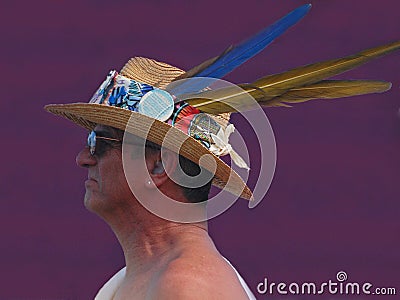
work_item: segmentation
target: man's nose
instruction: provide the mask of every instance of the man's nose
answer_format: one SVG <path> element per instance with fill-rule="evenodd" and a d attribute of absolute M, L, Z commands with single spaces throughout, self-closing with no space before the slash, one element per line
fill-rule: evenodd
<path fill-rule="evenodd" d="M 96 158 L 92 155 L 90 154 L 89 149 L 88 147 L 85 147 L 78 153 L 76 157 L 76 161 L 77 165 L 84 168 L 88 168 L 88 167 L 96 164 Z"/>

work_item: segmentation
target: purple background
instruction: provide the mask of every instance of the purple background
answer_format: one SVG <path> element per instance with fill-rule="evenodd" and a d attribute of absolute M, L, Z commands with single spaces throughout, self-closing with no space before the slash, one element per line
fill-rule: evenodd
<path fill-rule="evenodd" d="M 217 1 L 205 0 L 191 4 L 187 1 L 75 1 L 2 1 L 0 12 L 2 92 L 1 121 L 2 153 L 0 196 L 2 201 L 0 262 L 1 270 L 0 299 L 92 299 L 101 284 L 124 264 L 121 249 L 107 225 L 83 208 L 83 201 L 85 171 L 75 166 L 75 156 L 84 144 L 86 132 L 73 124 L 44 112 L 42 108 L 47 103 L 86 102 L 110 69 L 120 69 L 130 57 L 142 55 L 162 60 L 185 69 L 219 53 L 232 43 L 236 43 L 270 24 L 306 1 Z M 248 210 L 246 200 L 241 200 L 225 213 L 210 222 L 210 231 L 219 249 L 239 270 L 255 293 L 257 284 L 266 277 L 273 282 L 329 281 L 341 270 L 346 271 L 350 281 L 362 282 L 369 281 L 376 286 L 400 288 L 399 216 L 398 185 L 400 181 L 399 148 L 400 144 L 399 91 L 400 51 L 347 73 L 339 78 L 380 79 L 393 82 L 392 90 L 385 93 L 333 101 L 318 101 L 298 105 L 294 108 L 275 108 L 266 110 L 276 135 L 278 155 L 276 174 L 267 196 L 256 209 Z M 225 78 L 235 83 L 250 82 L 264 75 L 283 71 L 296 66 L 347 55 L 400 38 L 399 0 L 331 0 L 327 1 L 310 1 L 314 5 L 308 16 L 263 52 Z M 257 172 L 250 172 L 250 185 L 257 179 Z M 386 295 L 377 299 L 393 299 Z"/>

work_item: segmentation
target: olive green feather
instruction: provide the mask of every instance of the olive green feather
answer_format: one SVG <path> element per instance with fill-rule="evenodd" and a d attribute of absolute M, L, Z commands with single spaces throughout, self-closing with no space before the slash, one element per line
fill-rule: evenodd
<path fill-rule="evenodd" d="M 288 106 L 284 103 L 300 103 L 315 99 L 329 99 L 342 98 L 359 95 L 385 92 L 391 88 L 391 83 L 383 81 L 359 80 L 350 80 L 346 81 L 340 80 L 325 80 L 317 83 L 302 87 L 292 89 L 281 95 L 270 100 L 264 101 L 258 101 L 259 104 L 265 106 Z"/>
<path fill-rule="evenodd" d="M 294 88 L 272 99 L 264 100 L 262 91 L 248 93 L 253 97 L 249 97 L 247 93 L 242 93 L 239 97 L 235 88 L 236 96 L 232 97 L 228 93 L 234 89 L 224 89 L 224 95 L 220 89 L 218 96 L 214 91 L 201 93 L 208 98 L 220 98 L 217 100 L 207 100 L 204 98 L 197 98 L 186 100 L 189 104 L 207 113 L 217 114 L 227 112 L 241 111 L 254 109 L 258 106 L 253 99 L 257 100 L 258 104 L 266 107 L 277 106 L 289 106 L 285 103 L 300 103 L 315 99 L 330 99 L 341 98 L 372 93 L 379 93 L 387 91 L 391 88 L 391 83 L 382 81 L 360 80 L 325 80 L 317 83 L 298 88 Z M 241 101 L 235 101 L 239 99 Z"/>
<path fill-rule="evenodd" d="M 240 84 L 241 90 L 234 87 L 230 87 L 212 91 L 208 91 L 194 95 L 194 99 L 186 100 L 189 104 L 194 106 L 205 112 L 216 114 L 229 111 L 244 110 L 254 108 L 254 103 L 247 97 L 248 93 L 262 105 L 269 106 L 285 106 L 285 103 L 303 102 L 313 99 L 327 98 L 331 99 L 385 91 L 390 88 L 390 83 L 378 81 L 321 81 L 327 78 L 337 75 L 359 66 L 373 59 L 387 54 L 400 48 L 400 41 L 362 51 L 357 54 L 338 59 L 330 60 L 296 68 L 283 73 L 271 75 L 261 78 L 250 84 Z"/>

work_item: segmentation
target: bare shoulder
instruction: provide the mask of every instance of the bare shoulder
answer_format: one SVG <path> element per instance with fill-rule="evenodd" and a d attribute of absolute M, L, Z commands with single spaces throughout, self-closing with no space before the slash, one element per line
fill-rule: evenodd
<path fill-rule="evenodd" d="M 219 253 L 211 251 L 194 254 L 185 254 L 171 261 L 159 275 L 155 281 L 155 285 L 152 291 L 151 299 L 248 299 L 234 271 Z"/>

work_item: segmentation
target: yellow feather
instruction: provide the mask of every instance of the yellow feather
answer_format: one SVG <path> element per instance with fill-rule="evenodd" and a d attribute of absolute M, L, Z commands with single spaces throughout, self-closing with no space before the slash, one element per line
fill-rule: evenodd
<path fill-rule="evenodd" d="M 387 54 L 400 48 L 400 41 L 369 49 L 361 52 L 357 54 L 342 58 L 317 63 L 297 68 L 283 73 L 267 76 L 260 79 L 251 84 L 251 85 L 263 90 L 266 94 L 264 100 L 271 99 L 282 94 L 286 91 L 293 88 L 308 85 L 336 75 L 342 73 L 359 66 L 373 59 Z M 246 85 L 241 86 L 247 91 Z M 252 91 L 251 87 L 248 92 Z"/>
<path fill-rule="evenodd" d="M 315 99 L 330 99 L 341 98 L 372 93 L 379 93 L 387 91 L 391 88 L 391 83 L 382 81 L 358 80 L 350 80 L 346 81 L 338 80 L 328 80 L 306 86 L 292 89 L 282 95 L 266 101 L 260 99 L 259 104 L 265 106 L 281 106 L 285 103 L 300 103 Z"/>
<path fill-rule="evenodd" d="M 257 100 L 258 104 L 267 107 L 278 106 L 291 107 L 286 103 L 299 103 L 308 101 L 314 99 L 330 99 L 347 97 L 372 93 L 379 93 L 387 91 L 391 88 L 391 83 L 382 81 L 360 80 L 325 80 L 314 84 L 292 89 L 273 99 L 264 100 L 264 93 L 256 89 L 257 92 L 251 91 L 250 95 Z M 256 108 L 255 102 L 244 92 L 239 96 L 236 88 L 226 88 L 221 90 L 204 92 L 196 96 L 206 96 L 203 98 L 198 98 L 186 100 L 189 104 L 207 113 L 218 114 L 224 112 L 231 112 L 249 110 Z M 231 98 L 228 92 L 236 92 Z M 206 100 L 211 97 L 219 100 Z"/>
<path fill-rule="evenodd" d="M 216 114 L 227 112 L 247 110 L 255 107 L 253 103 L 245 98 L 246 94 L 249 94 L 263 105 L 270 106 L 287 106 L 282 102 L 301 102 L 317 98 L 334 98 L 378 92 L 383 92 L 391 87 L 387 83 L 372 81 L 335 81 L 328 81 L 322 82 L 322 80 L 344 72 L 361 65 L 373 59 L 387 54 L 400 48 L 400 41 L 362 51 L 357 54 L 338 59 L 330 60 L 300 67 L 289 71 L 264 77 L 250 84 L 244 84 L 238 85 L 244 90 L 238 90 L 235 86 L 213 91 L 208 91 L 195 95 L 195 99 L 187 100 L 189 104 L 194 106 L 205 112 Z M 317 83 L 321 82 L 321 85 L 314 86 L 304 89 L 306 87 Z M 287 92 L 294 89 L 298 89 L 294 92 L 290 92 L 287 96 L 282 96 Z M 267 102 L 274 99 L 272 103 Z M 343 86 L 336 85 L 339 83 Z M 232 108 L 232 104 L 236 109 Z"/>

